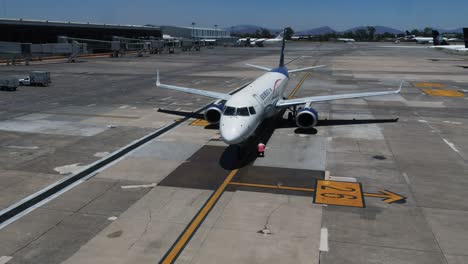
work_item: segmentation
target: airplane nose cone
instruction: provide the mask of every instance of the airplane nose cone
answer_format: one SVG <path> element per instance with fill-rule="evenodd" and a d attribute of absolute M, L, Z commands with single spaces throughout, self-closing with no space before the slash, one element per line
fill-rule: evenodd
<path fill-rule="evenodd" d="M 222 138 L 224 142 L 231 145 L 233 144 L 237 144 L 241 143 L 244 139 L 245 134 L 245 130 L 243 127 L 236 125 L 233 124 L 227 120 L 221 120 L 220 125 L 220 133 Z"/>
<path fill-rule="evenodd" d="M 242 142 L 242 138 L 239 132 L 235 129 L 220 129 L 220 133 L 223 140 L 225 142 L 228 144 L 232 145 L 233 144 L 237 144 Z"/>

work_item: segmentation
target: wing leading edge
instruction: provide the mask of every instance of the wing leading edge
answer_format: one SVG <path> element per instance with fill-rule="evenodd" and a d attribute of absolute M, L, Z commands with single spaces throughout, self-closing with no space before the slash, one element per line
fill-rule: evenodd
<path fill-rule="evenodd" d="M 199 95 L 213 98 L 218 99 L 228 100 L 231 96 L 232 95 L 227 94 L 209 91 L 192 88 L 171 85 L 161 84 L 160 82 L 159 75 L 159 71 L 157 71 L 156 86 L 159 88 L 161 88 L 173 90 L 184 92 L 186 93 Z"/>
<path fill-rule="evenodd" d="M 317 102 L 329 101 L 343 99 L 363 98 L 364 97 L 378 96 L 396 94 L 400 93 L 402 87 L 404 82 L 401 80 L 400 86 L 398 90 L 391 91 L 377 92 L 358 93 L 346 94 L 331 95 L 323 96 L 316 96 L 300 98 L 291 99 L 283 100 L 279 100 L 276 105 L 278 107 L 285 107 L 298 105 Z"/>

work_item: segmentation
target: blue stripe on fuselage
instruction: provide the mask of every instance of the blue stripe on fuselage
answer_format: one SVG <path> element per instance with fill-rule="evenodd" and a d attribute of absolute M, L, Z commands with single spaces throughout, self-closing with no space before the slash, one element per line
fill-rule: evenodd
<path fill-rule="evenodd" d="M 286 67 L 277 67 L 279 68 L 275 68 L 269 71 L 271 72 L 275 72 L 280 73 L 284 75 L 288 78 L 289 78 L 288 71 Z"/>

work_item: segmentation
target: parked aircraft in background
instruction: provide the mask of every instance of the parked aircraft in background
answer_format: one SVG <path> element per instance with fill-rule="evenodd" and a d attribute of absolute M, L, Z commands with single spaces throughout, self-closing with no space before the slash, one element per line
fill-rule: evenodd
<path fill-rule="evenodd" d="M 255 40 L 256 42 L 257 38 L 241 38 L 239 39 L 238 39 L 236 43 L 237 43 L 238 46 L 255 46 Z"/>
<path fill-rule="evenodd" d="M 255 40 L 254 44 L 259 47 L 281 45 L 281 44 L 283 40 L 283 32 L 281 32 L 274 38 L 263 38 Z"/>
<path fill-rule="evenodd" d="M 336 40 L 341 41 L 346 43 L 350 43 L 355 42 L 355 39 L 349 38 L 339 38 Z"/>

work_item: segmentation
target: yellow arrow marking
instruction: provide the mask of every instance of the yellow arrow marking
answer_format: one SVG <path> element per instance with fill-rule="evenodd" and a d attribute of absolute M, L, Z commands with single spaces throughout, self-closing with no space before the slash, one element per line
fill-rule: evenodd
<path fill-rule="evenodd" d="M 302 191 L 311 192 L 315 192 L 315 188 L 307 188 L 295 187 L 276 185 L 272 185 L 258 184 L 250 183 L 234 182 L 230 182 L 227 184 L 231 185 L 251 187 L 266 188 L 274 189 L 289 190 Z M 388 203 L 392 203 L 405 200 L 407 198 L 405 197 L 400 195 L 389 191 L 384 189 L 380 189 L 379 192 L 381 193 L 363 193 L 364 196 L 369 197 L 381 198 L 384 199 L 383 202 Z"/>
<path fill-rule="evenodd" d="M 271 185 L 257 184 L 249 183 L 233 182 L 228 183 L 231 185 L 245 186 L 252 187 L 266 188 L 277 189 L 287 190 L 304 191 L 313 192 L 316 190 L 314 189 L 297 187 L 292 187 L 277 185 Z"/>
<path fill-rule="evenodd" d="M 389 191 L 384 189 L 380 189 L 379 192 L 381 193 L 364 193 L 364 196 L 371 197 L 381 198 L 385 199 L 382 201 L 390 204 L 391 203 L 392 203 L 405 200 L 407 198 L 405 197 L 400 195 Z"/>

